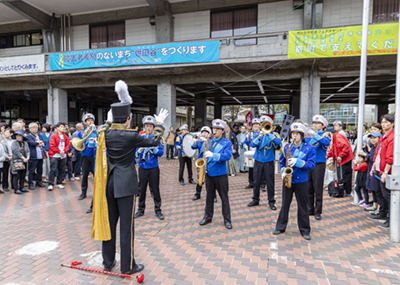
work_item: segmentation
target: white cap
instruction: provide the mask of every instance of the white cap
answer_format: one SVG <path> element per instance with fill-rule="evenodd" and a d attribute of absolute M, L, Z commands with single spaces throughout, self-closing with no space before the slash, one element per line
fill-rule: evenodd
<path fill-rule="evenodd" d="M 304 125 L 300 123 L 293 123 L 290 128 L 291 132 L 297 132 L 305 134 L 309 133 L 308 132 L 307 127 Z"/>
<path fill-rule="evenodd" d="M 91 113 L 87 113 L 85 114 L 84 114 L 82 118 L 82 122 L 84 122 L 88 119 L 90 118 L 94 120 L 95 122 L 95 116 Z"/>
<path fill-rule="evenodd" d="M 214 119 L 212 122 L 212 127 L 215 128 L 219 128 L 224 130 L 228 127 L 226 123 L 223 120 L 219 119 Z"/>
<path fill-rule="evenodd" d="M 255 118 L 252 120 L 252 124 L 260 124 L 261 123 L 259 118 Z"/>
<path fill-rule="evenodd" d="M 180 131 L 184 130 L 188 130 L 188 126 L 189 125 L 186 124 L 182 125 L 179 129 Z"/>
<path fill-rule="evenodd" d="M 328 121 L 321 115 L 315 115 L 313 118 L 312 122 L 314 123 L 314 122 L 323 124 L 326 128 L 328 125 Z"/>
<path fill-rule="evenodd" d="M 210 134 L 212 133 L 210 128 L 208 126 L 204 126 L 201 128 L 201 132 L 206 131 Z"/>
<path fill-rule="evenodd" d="M 268 121 L 269 122 L 270 122 L 273 126 L 274 122 L 269 116 L 263 115 L 260 119 L 261 123 Z"/>
<path fill-rule="evenodd" d="M 156 126 L 156 120 L 153 116 L 149 115 L 147 116 L 145 116 L 142 120 L 143 125 L 148 124 L 154 124 L 152 125 Z"/>

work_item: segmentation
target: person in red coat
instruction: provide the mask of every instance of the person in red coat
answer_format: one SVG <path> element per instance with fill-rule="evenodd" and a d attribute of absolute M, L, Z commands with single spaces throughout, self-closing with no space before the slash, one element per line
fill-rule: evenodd
<path fill-rule="evenodd" d="M 352 189 L 352 161 L 354 158 L 353 152 L 351 146 L 346 137 L 337 132 L 333 134 L 332 142 L 332 146 L 330 150 L 327 155 L 327 158 L 332 157 L 337 161 L 337 172 L 340 179 L 340 170 L 342 173 L 342 177 L 345 182 L 345 188 L 346 194 L 350 194 Z"/>
<path fill-rule="evenodd" d="M 379 214 L 367 218 L 374 220 L 387 220 L 382 224 L 378 226 L 382 228 L 389 229 L 390 225 L 390 220 L 388 216 L 390 212 L 390 198 L 391 194 L 390 189 L 386 189 L 386 182 L 387 174 L 391 174 L 391 170 L 393 162 L 394 140 L 394 115 L 390 114 L 386 114 L 381 118 L 381 123 L 383 131 L 383 135 L 379 141 L 375 151 L 374 162 L 370 175 L 376 177 L 376 182 L 375 186 L 379 205 L 380 205 Z"/>

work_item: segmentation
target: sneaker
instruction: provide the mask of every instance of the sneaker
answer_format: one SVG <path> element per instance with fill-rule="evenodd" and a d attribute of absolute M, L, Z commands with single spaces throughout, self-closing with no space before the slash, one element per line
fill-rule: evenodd
<path fill-rule="evenodd" d="M 77 181 L 81 180 L 80 179 L 79 175 L 77 178 L 75 175 L 74 179 Z"/>
<path fill-rule="evenodd" d="M 53 185 L 49 185 L 47 189 L 49 190 L 47 191 L 52 191 L 53 189 Z"/>
<path fill-rule="evenodd" d="M 371 206 L 366 208 L 365 207 L 365 211 L 376 211 L 377 209 L 375 207 Z"/>
<path fill-rule="evenodd" d="M 364 203 L 358 206 L 361 206 L 359 207 L 365 208 L 365 209 L 369 207 L 368 204 Z"/>
<path fill-rule="evenodd" d="M 66 184 L 66 180 L 64 180 L 63 179 L 62 184 Z"/>
<path fill-rule="evenodd" d="M 360 205 L 365 203 L 365 200 L 362 200 L 357 203 Z"/>
<path fill-rule="evenodd" d="M 68 181 L 74 182 L 76 180 L 72 177 L 68 179 L 70 180 Z"/>
<path fill-rule="evenodd" d="M 64 186 L 61 184 L 57 184 L 57 186 L 56 184 L 57 188 L 62 189 L 64 189 Z"/>
<path fill-rule="evenodd" d="M 385 229 L 390 229 L 390 222 L 391 221 L 387 220 L 386 221 L 378 226 L 379 227 Z"/>
<path fill-rule="evenodd" d="M 377 209 L 374 211 L 369 212 L 372 214 L 370 215 L 375 215 L 373 216 L 378 215 L 379 215 L 379 209 Z"/>

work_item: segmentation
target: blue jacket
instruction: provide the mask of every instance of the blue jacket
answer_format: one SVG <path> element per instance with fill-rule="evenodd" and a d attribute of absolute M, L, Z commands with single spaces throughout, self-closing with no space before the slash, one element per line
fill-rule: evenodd
<path fill-rule="evenodd" d="M 38 145 L 37 141 L 36 143 L 36 138 L 32 137 L 34 136 L 30 131 L 28 135 L 26 135 L 27 139 L 27 142 L 29 146 L 30 152 L 30 159 L 37 159 L 37 153 L 36 148 Z M 39 140 L 43 141 L 44 145 L 47 143 L 43 140 L 42 134 L 39 131 L 37 134 L 39 138 Z"/>
<path fill-rule="evenodd" d="M 49 132 L 49 136 L 47 137 L 45 133 L 42 133 L 43 140 L 45 143 L 43 147 L 47 152 L 49 149 L 49 144 L 50 138 L 53 134 L 53 132 Z"/>
<path fill-rule="evenodd" d="M 192 144 L 191 148 L 194 149 L 198 149 L 199 151 L 198 155 L 198 159 L 199 159 L 203 158 L 204 152 L 204 141 L 198 141 L 196 144 L 196 142 Z"/>
<path fill-rule="evenodd" d="M 209 150 L 213 152 L 213 157 L 208 158 L 207 163 L 207 169 L 206 174 L 212 177 L 227 175 L 227 161 L 229 161 L 232 155 L 232 144 L 229 140 L 222 138 L 217 139 L 215 143 L 218 144 L 214 146 L 215 139 L 210 139 L 209 144 Z"/>
<path fill-rule="evenodd" d="M 182 147 L 183 135 L 179 135 L 176 140 L 175 145 L 175 149 L 177 149 L 178 150 L 180 155 L 182 155 L 182 149 L 183 151 Z M 180 146 L 181 148 L 179 149 L 178 147 Z"/>
<path fill-rule="evenodd" d="M 370 152 L 371 153 L 367 154 L 366 158 L 368 165 L 368 169 L 366 183 L 366 189 L 373 191 L 375 191 L 375 182 L 376 178 L 374 176 L 372 177 L 370 176 L 370 172 L 372 168 L 373 164 L 373 160 L 375 155 L 376 150 L 376 146 L 372 145 L 371 148 Z"/>
<path fill-rule="evenodd" d="M 313 138 L 309 139 L 309 138 L 305 139 L 305 142 L 310 145 L 311 145 L 315 148 L 316 152 L 316 163 L 322 163 L 326 162 L 326 153 L 328 148 L 331 143 L 332 139 L 332 133 L 328 132 L 320 131 L 319 132 L 315 134 Z"/>
<path fill-rule="evenodd" d="M 139 167 L 143 168 L 144 169 L 151 169 L 159 166 L 158 161 L 158 157 L 161 157 L 164 153 L 164 140 L 162 139 L 157 148 L 153 147 L 149 147 L 139 154 L 138 151 L 139 149 L 136 150 L 136 159 L 137 159 L 139 163 Z M 146 161 L 144 162 L 140 161 L 143 157 L 144 154 Z M 153 135 L 150 135 L 149 138 L 153 138 Z M 141 135 L 146 138 L 147 136 L 145 135 Z"/>
<path fill-rule="evenodd" d="M 260 133 L 260 131 L 258 132 L 253 132 L 253 131 L 248 134 L 247 134 L 246 138 L 243 143 L 243 149 L 246 144 L 249 148 L 249 150 L 251 146 L 250 146 L 253 140 L 257 138 Z"/>
<path fill-rule="evenodd" d="M 303 141 L 297 149 L 292 142 L 290 145 L 292 147 L 291 152 L 292 158 L 297 158 L 297 163 L 293 166 L 292 183 L 293 184 L 303 183 L 308 181 L 308 170 L 312 170 L 315 166 L 316 162 L 316 153 L 314 147 Z M 284 149 L 280 157 L 280 161 L 281 175 L 283 172 L 286 167 L 286 158 L 289 148 L 289 144 L 287 144 Z"/>
<path fill-rule="evenodd" d="M 275 133 L 271 133 L 268 135 L 264 135 L 260 140 L 258 137 L 252 140 L 250 147 L 254 147 L 256 148 L 255 153 L 253 157 L 255 160 L 261 163 L 265 163 L 270 162 L 275 160 L 275 148 L 281 144 L 281 140 L 279 134 Z"/>
<path fill-rule="evenodd" d="M 97 132 L 95 131 L 93 131 L 91 135 L 86 139 L 84 143 L 85 147 L 83 151 L 82 152 L 82 156 L 89 157 L 94 157 L 96 152 L 97 146 Z M 83 138 L 83 134 L 85 130 L 81 130 L 77 135 L 78 138 L 81 139 Z"/>

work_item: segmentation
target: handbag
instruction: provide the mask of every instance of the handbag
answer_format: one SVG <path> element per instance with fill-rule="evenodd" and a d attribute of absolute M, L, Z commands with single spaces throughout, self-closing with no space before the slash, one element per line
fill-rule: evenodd
<path fill-rule="evenodd" d="M 41 147 L 42 154 L 42 158 L 45 159 L 47 159 L 48 158 L 45 150 Z"/>
<path fill-rule="evenodd" d="M 12 170 L 15 171 L 24 170 L 25 168 L 25 164 L 22 159 L 16 159 L 13 161 Z"/>

